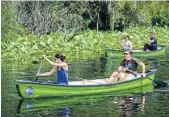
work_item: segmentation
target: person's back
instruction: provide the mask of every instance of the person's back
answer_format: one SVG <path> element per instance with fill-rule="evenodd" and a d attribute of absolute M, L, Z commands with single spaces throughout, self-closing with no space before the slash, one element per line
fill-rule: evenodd
<path fill-rule="evenodd" d="M 153 37 L 151 40 L 150 46 L 151 45 L 152 45 L 154 50 L 157 50 L 157 38 Z"/>
<path fill-rule="evenodd" d="M 59 68 L 61 69 L 57 69 L 57 78 L 56 83 L 58 84 L 60 84 L 65 85 L 63 84 L 68 85 L 68 71 L 63 69 L 64 68 Z"/>
<path fill-rule="evenodd" d="M 129 36 L 127 34 L 124 38 L 124 40 L 122 40 L 121 44 L 124 50 L 132 50 L 132 44 L 130 40 L 129 41 Z"/>
<path fill-rule="evenodd" d="M 151 32 L 150 35 L 150 42 L 145 44 L 144 47 L 144 51 L 148 50 L 147 49 L 151 51 L 157 50 L 158 46 L 157 42 L 157 38 L 153 35 L 155 34 Z"/>
<path fill-rule="evenodd" d="M 127 41 L 123 40 L 122 43 L 122 45 L 124 50 L 128 50 L 128 49 L 132 50 L 132 46 L 130 45 L 132 45 L 130 41 L 129 40 Z"/>

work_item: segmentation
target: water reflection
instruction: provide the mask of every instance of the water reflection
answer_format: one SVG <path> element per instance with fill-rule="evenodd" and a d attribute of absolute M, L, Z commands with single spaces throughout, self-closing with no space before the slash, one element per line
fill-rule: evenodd
<path fill-rule="evenodd" d="M 123 117 L 134 117 L 134 114 L 139 112 L 140 111 L 144 112 L 145 99 L 145 95 L 143 95 L 140 97 L 136 96 L 138 97 L 125 97 L 119 101 L 119 104 L 118 104 L 122 112 L 121 115 Z"/>
<path fill-rule="evenodd" d="M 2 76 L 2 82 L 1 92 L 2 94 L 2 116 L 7 117 L 12 117 L 12 115 L 16 115 L 16 104 L 18 104 L 19 97 L 16 93 L 15 85 L 14 80 L 19 79 L 24 79 L 28 80 L 34 79 L 38 68 L 39 68 L 39 64 L 34 64 L 26 65 L 24 66 L 19 63 L 15 65 L 10 63 L 2 63 L 2 72 L 1 70 Z M 96 78 L 103 77 L 103 75 L 108 76 L 109 76 L 114 69 L 118 66 L 121 60 L 119 59 L 111 59 L 110 61 L 110 57 L 107 59 L 103 59 L 99 58 L 100 56 L 96 59 L 92 59 L 94 60 L 89 59 L 83 60 L 82 59 L 76 60 L 69 62 L 71 64 L 69 70 L 70 76 L 74 78 L 74 77 L 91 78 Z M 168 97 L 168 92 L 166 94 L 166 90 L 168 91 L 168 87 L 166 88 L 165 86 L 165 91 L 161 90 L 157 92 L 156 91 L 156 95 L 161 96 L 160 98 L 151 94 L 152 95 L 148 97 L 148 100 L 146 96 L 146 105 L 148 104 L 150 105 L 146 106 L 147 109 L 144 108 L 144 103 L 139 106 L 141 111 L 141 105 L 146 115 L 148 116 L 155 114 L 160 117 L 163 113 L 163 117 L 169 117 L 169 115 L 164 115 L 164 114 L 168 112 L 169 105 L 168 103 L 169 95 Z M 44 109 L 48 110 L 53 109 L 53 107 L 57 108 L 56 110 L 60 108 L 67 108 L 67 105 L 71 105 L 73 103 L 77 103 L 78 101 L 79 100 L 74 100 L 74 102 L 69 101 L 65 100 L 60 100 L 56 103 L 52 102 L 49 102 L 49 100 L 43 100 L 42 102 L 40 101 L 36 103 L 37 102 L 29 102 L 22 104 L 22 108 L 18 106 L 17 112 L 17 116 L 20 117 L 23 112 L 30 115 L 32 113 L 36 111 L 34 110 L 41 109 L 40 113 L 44 111 L 41 111 Z M 169 62 L 168 58 L 163 58 L 161 59 L 155 59 L 150 61 L 152 62 L 153 60 L 154 65 L 152 66 L 157 67 L 158 67 L 158 70 L 156 74 L 156 79 L 161 81 L 165 81 L 169 79 L 169 71 L 168 73 Z M 95 109 L 96 105 L 91 108 L 88 104 L 85 109 L 86 111 L 89 107 L 90 108 L 89 110 L 92 114 L 91 110 L 94 109 L 96 113 L 95 116 L 98 116 L 103 115 L 104 117 L 104 112 L 102 111 L 104 108 L 102 108 L 105 102 L 104 103 L 99 105 L 99 108 Z M 115 112 L 119 112 L 114 107 L 111 111 L 110 108 L 106 108 L 109 104 L 111 102 L 107 102 L 105 105 L 105 111 L 110 111 L 110 115 L 112 115 L 112 111 L 113 109 Z M 71 107 L 71 114 L 76 111 L 76 115 L 78 116 L 79 114 L 84 112 L 84 111 L 83 107 L 79 112 L 76 107 L 73 111 Z M 53 117 L 55 117 L 62 110 L 57 110 L 60 111 L 56 113 L 55 111 L 48 112 L 54 115 Z M 44 66 L 42 70 L 46 71 L 46 70 L 50 69 L 49 66 L 44 65 Z M 123 98 L 126 102 L 121 104 L 125 105 L 125 104 L 129 103 L 132 103 L 132 101 L 127 101 Z M 55 76 L 54 76 L 49 80 L 56 80 Z M 161 113 L 160 113 L 156 110 L 157 106 L 159 110 L 160 108 Z M 86 102 L 84 97 L 81 102 L 82 103 Z M 130 108 L 133 109 L 134 105 L 131 104 Z M 92 98 L 94 101 L 99 100 L 95 98 Z M 59 105 L 59 101 L 63 104 L 64 105 Z M 138 112 L 133 111 L 133 115 L 134 114 Z M 38 104 L 42 103 L 45 105 L 40 105 Z M 81 78 L 76 78 L 77 81 Z M 94 116 L 93 115 L 88 113 L 90 116 Z M 41 107 L 35 107 L 39 105 Z M 150 60 L 145 59 L 149 62 Z M 46 104 L 50 104 L 51 105 L 46 105 Z M 121 112 L 124 114 L 124 111 Z M 114 106 L 117 107 L 117 105 Z M 152 97 L 151 99 L 149 98 Z M 29 108 L 27 109 L 24 108 Z"/>
<path fill-rule="evenodd" d="M 27 110 L 25 112 L 29 113 L 29 112 L 33 112 L 33 109 L 34 109 L 34 104 L 31 101 L 28 101 L 25 105 L 23 105 L 24 100 L 22 99 L 19 101 L 19 104 L 17 105 L 17 109 L 16 112 L 17 112 L 17 117 L 21 117 L 22 116 L 22 108 L 27 108 L 25 110 Z M 24 107 L 23 107 L 24 106 Z"/>
<path fill-rule="evenodd" d="M 26 105 L 26 107 L 28 111 L 32 111 L 34 107 L 34 104 L 30 101 L 31 102 L 28 101 Z"/>
<path fill-rule="evenodd" d="M 156 58 L 154 58 L 152 62 L 152 68 L 157 69 L 158 67 L 158 59 Z"/>
<path fill-rule="evenodd" d="M 61 117 L 69 117 L 70 115 L 77 116 L 83 115 L 88 116 L 88 117 L 94 115 L 92 114 L 100 115 L 97 113 L 104 115 L 104 112 L 102 113 L 103 110 L 108 111 L 108 115 L 113 115 L 113 112 L 108 110 L 117 110 L 118 106 L 121 111 L 119 114 L 122 115 L 119 117 L 134 117 L 134 114 L 141 112 L 144 112 L 145 99 L 145 95 L 141 95 L 137 94 L 133 96 L 127 96 L 119 97 L 108 95 L 107 97 L 103 96 L 87 96 L 60 98 L 34 99 L 30 99 L 20 100 L 20 101 L 17 107 L 17 117 L 26 116 L 36 116 L 41 113 L 41 116 L 49 114 L 50 116 L 50 114 L 54 115 L 50 117 L 56 117 L 54 116 Z M 115 103 L 110 103 L 112 102 L 117 102 Z M 86 110 L 86 113 L 82 113 L 85 112 Z"/>
<path fill-rule="evenodd" d="M 62 112 L 58 113 L 58 117 L 69 117 L 70 111 L 70 109 L 66 107 L 67 108 L 60 109 L 60 111 Z"/>
<path fill-rule="evenodd" d="M 100 57 L 100 72 L 103 73 L 105 72 L 105 68 L 107 63 L 108 57 L 106 51 L 104 56 L 103 53 Z"/>
<path fill-rule="evenodd" d="M 20 100 L 18 106 L 17 104 L 17 108 L 16 113 L 17 117 L 20 117 L 21 115 L 21 108 L 23 100 Z"/>
<path fill-rule="evenodd" d="M 40 112 L 42 116 L 43 115 L 44 115 L 52 113 L 52 109 L 54 109 L 55 113 L 55 117 L 57 114 L 57 117 L 69 117 L 70 113 L 70 108 L 66 106 L 65 106 L 64 102 L 63 105 L 59 103 L 60 102 L 56 100 L 58 99 L 38 99 L 40 100 L 36 99 L 21 99 L 18 104 L 17 107 L 16 113 L 17 117 L 27 116 L 38 115 Z"/>

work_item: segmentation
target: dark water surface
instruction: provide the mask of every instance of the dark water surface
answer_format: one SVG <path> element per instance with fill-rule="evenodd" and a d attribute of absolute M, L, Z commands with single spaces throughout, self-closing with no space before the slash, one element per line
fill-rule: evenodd
<path fill-rule="evenodd" d="M 20 63 L 14 64 L 7 62 L 2 64 L 1 69 L 2 67 L 1 75 L 2 73 L 1 86 L 1 116 L 4 117 L 169 117 L 169 87 L 155 89 L 151 92 L 143 92 L 139 94 L 133 94 L 125 96 L 114 96 L 110 94 L 109 96 L 79 97 L 41 99 L 25 100 L 21 100 L 16 91 L 15 86 L 14 80 L 19 79 L 33 80 L 34 79 L 40 65 L 31 63 L 26 65 L 21 65 Z M 109 77 L 113 71 L 117 68 L 120 63 L 121 59 L 114 59 L 110 57 L 106 58 L 102 57 L 95 57 L 87 59 L 80 59 L 66 60 L 69 65 L 69 80 L 77 80 L 92 79 Z M 147 69 L 154 67 L 158 68 L 155 79 L 165 81 L 169 80 L 169 62 L 165 56 L 165 58 L 147 59 L 140 59 L 143 61 L 151 64 L 152 65 L 147 65 Z M 43 62 L 41 72 L 49 71 L 52 67 L 46 62 Z M 38 79 L 48 80 L 52 81 L 56 79 L 55 73 L 53 76 L 40 78 Z"/>

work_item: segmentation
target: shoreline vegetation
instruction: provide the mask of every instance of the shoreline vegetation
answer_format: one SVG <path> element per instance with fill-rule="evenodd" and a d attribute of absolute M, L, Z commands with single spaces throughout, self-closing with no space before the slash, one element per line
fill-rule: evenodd
<path fill-rule="evenodd" d="M 43 55 L 52 56 L 56 53 L 60 52 L 67 56 L 67 59 L 75 58 L 80 56 L 82 58 L 88 58 L 96 54 L 101 54 L 105 52 L 105 48 L 121 49 L 121 41 L 124 35 L 128 34 L 130 39 L 133 44 L 133 49 L 139 49 L 143 48 L 144 43 L 149 39 L 149 32 L 154 32 L 158 40 L 158 45 L 164 45 L 169 46 L 169 34 L 168 30 L 169 30 L 168 24 L 163 26 L 152 26 L 151 24 L 147 25 L 130 25 L 124 28 L 123 31 L 113 30 L 107 30 L 105 31 L 97 29 L 99 28 L 92 29 L 88 27 L 82 30 L 80 28 L 78 34 L 73 31 L 68 33 L 64 32 L 53 32 L 39 35 L 34 33 L 31 28 L 18 22 L 17 18 L 20 12 L 17 13 L 15 6 L 19 4 L 19 5 L 23 4 L 24 5 L 36 4 L 36 2 L 8 2 L 2 1 L 2 20 L 1 51 L 1 61 L 4 62 L 6 61 L 9 62 L 31 63 L 30 62 L 35 60 L 39 60 L 39 57 Z M 123 2 L 125 3 L 118 2 L 116 3 L 124 5 L 129 4 L 128 8 L 132 8 L 133 2 Z M 71 5 L 77 4 L 76 2 L 67 2 Z M 62 2 L 58 2 L 58 6 L 62 4 Z M 129 12 L 135 12 L 130 10 L 132 9 L 128 9 Z M 83 2 L 79 2 L 78 4 L 84 4 Z M 145 4 L 138 3 L 143 6 Z M 121 8 L 118 9 L 124 9 L 127 7 Z M 121 11 L 117 9 L 118 13 Z M 151 4 L 157 5 L 152 2 Z M 140 13 L 142 10 L 140 7 Z M 94 4 L 95 2 L 91 3 Z"/>
<path fill-rule="evenodd" d="M 38 38 L 37 36 L 32 34 L 26 35 L 21 37 L 21 36 L 16 39 L 8 45 L 2 49 L 2 61 L 8 60 L 12 62 L 19 60 L 20 62 L 36 60 L 42 55 L 46 55 L 51 56 L 55 54 L 56 53 L 60 52 L 64 54 L 70 59 L 69 57 L 77 57 L 80 55 L 88 57 L 95 53 L 98 54 L 104 53 L 106 47 L 107 48 L 121 49 L 121 45 L 120 44 L 123 37 L 126 34 L 130 35 L 130 40 L 131 40 L 133 44 L 133 48 L 138 49 L 143 48 L 144 43 L 148 40 L 149 34 L 149 33 L 152 29 L 151 27 L 133 27 L 125 30 L 126 32 L 111 31 L 107 32 L 103 32 L 99 31 L 98 34 L 95 30 L 91 30 L 84 32 L 81 34 L 74 37 L 73 41 L 67 42 L 62 39 L 63 38 L 62 34 L 52 33 L 54 34 L 47 35 L 43 35 Z M 169 28 L 165 28 L 153 27 L 154 33 L 155 31 L 156 36 L 158 39 L 158 45 L 169 45 L 169 34 L 166 33 Z"/>

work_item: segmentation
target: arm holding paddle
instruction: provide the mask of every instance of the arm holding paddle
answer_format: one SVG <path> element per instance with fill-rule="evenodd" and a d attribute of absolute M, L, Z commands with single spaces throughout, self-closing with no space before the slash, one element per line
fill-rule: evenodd
<path fill-rule="evenodd" d="M 60 67 L 61 69 L 61 67 L 66 70 L 68 69 L 67 64 L 64 62 L 58 62 L 60 63 L 54 62 L 50 60 L 44 55 L 43 54 L 42 58 L 47 61 L 53 66 L 54 66 L 52 70 L 48 72 L 44 73 L 39 73 L 38 71 L 37 76 L 49 76 L 53 74 L 55 72 L 56 72 L 57 67 Z M 58 61 L 57 59 L 56 61 Z"/>
<path fill-rule="evenodd" d="M 145 64 L 139 60 L 135 58 L 133 58 L 138 64 L 142 66 L 142 76 L 145 77 Z"/>
<path fill-rule="evenodd" d="M 66 56 L 63 55 L 59 53 L 58 52 L 55 56 L 55 62 L 54 62 L 50 60 L 45 56 L 44 57 L 44 54 L 42 58 L 50 63 L 53 67 L 53 69 L 49 72 L 39 74 L 41 73 L 38 73 L 37 76 L 49 76 L 53 74 L 55 72 L 57 73 L 56 82 L 56 84 L 64 85 L 68 85 L 68 64 L 64 61 L 66 57 Z"/>
<path fill-rule="evenodd" d="M 54 67 L 50 72 L 42 73 L 37 73 L 37 76 L 49 76 L 53 74 L 56 70 L 56 67 Z"/>
<path fill-rule="evenodd" d="M 138 64 L 142 66 L 142 76 L 145 77 L 145 64 L 139 60 L 134 58 L 134 59 Z M 122 66 L 119 66 L 118 71 L 119 72 L 124 72 L 128 71 L 134 73 L 132 74 L 136 74 L 138 73 L 134 71 L 129 69 Z"/>
<path fill-rule="evenodd" d="M 44 55 L 43 54 L 43 58 L 48 61 L 51 65 L 55 66 L 62 67 L 66 66 L 66 63 L 62 62 L 63 63 L 57 63 L 50 60 Z"/>
<path fill-rule="evenodd" d="M 145 77 L 146 76 L 145 73 L 145 64 L 141 62 L 142 70 L 142 76 Z"/>
<path fill-rule="evenodd" d="M 39 76 L 49 76 L 53 74 L 56 70 L 57 69 L 55 65 L 52 70 L 48 72 L 42 73 L 38 72 L 36 76 L 38 77 Z M 47 56 L 42 56 L 42 59 L 45 59 L 46 57 Z M 37 81 L 37 78 L 36 79 Z"/>

